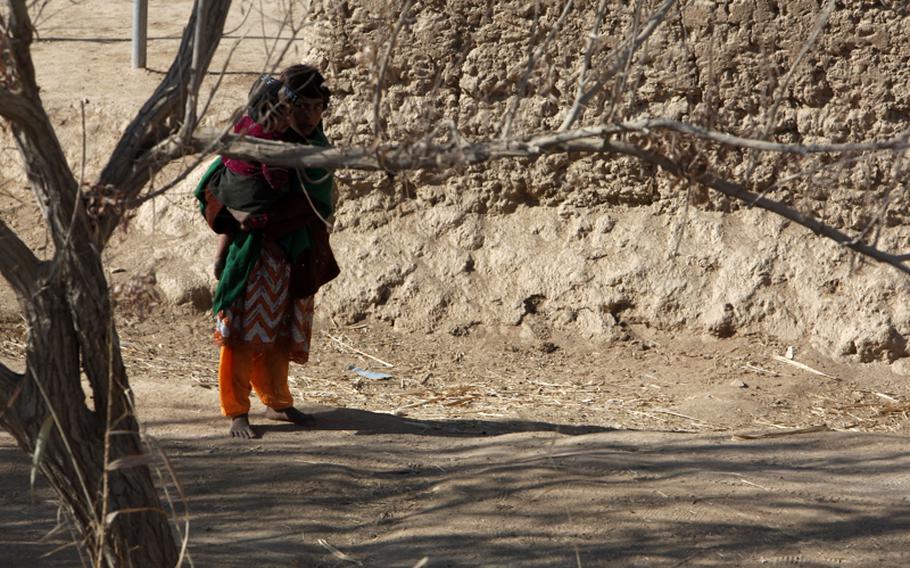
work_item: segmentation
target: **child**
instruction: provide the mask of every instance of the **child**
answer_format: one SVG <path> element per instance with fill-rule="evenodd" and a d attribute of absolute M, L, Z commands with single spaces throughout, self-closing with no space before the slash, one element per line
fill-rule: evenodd
<path fill-rule="evenodd" d="M 223 188 L 229 189 L 216 195 L 238 221 L 243 231 L 259 228 L 266 224 L 270 207 L 288 192 L 288 169 L 240 159 L 226 157 L 221 159 L 225 167 Z M 233 133 L 268 140 L 279 140 L 290 125 L 290 108 L 282 82 L 268 75 L 262 75 L 251 88 L 246 114 L 233 126 Z M 218 280 L 224 268 L 231 239 L 230 234 L 221 234 L 215 257 L 215 275 Z"/>

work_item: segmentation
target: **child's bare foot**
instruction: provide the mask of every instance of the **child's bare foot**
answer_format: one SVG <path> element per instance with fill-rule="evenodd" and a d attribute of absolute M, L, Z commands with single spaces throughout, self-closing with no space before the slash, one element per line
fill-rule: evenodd
<path fill-rule="evenodd" d="M 304 426 L 311 425 L 315 422 L 312 416 L 306 414 L 299 411 L 294 407 L 292 406 L 279 410 L 268 407 L 265 413 L 265 417 L 272 420 L 290 422 L 295 424 Z"/>
<path fill-rule="evenodd" d="M 252 439 L 257 437 L 249 422 L 248 414 L 243 414 L 232 418 L 230 430 L 230 434 L 232 437 L 246 439 Z"/>

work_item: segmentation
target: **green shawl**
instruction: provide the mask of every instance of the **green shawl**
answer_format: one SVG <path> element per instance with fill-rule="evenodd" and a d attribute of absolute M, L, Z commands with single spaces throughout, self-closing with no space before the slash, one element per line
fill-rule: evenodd
<path fill-rule="evenodd" d="M 249 274 L 259 257 L 263 239 L 261 229 L 247 232 L 239 231 L 232 235 L 225 266 L 217 285 L 213 302 L 213 310 L 215 314 L 229 307 L 244 293 Z M 290 175 L 290 193 L 306 191 L 321 216 L 328 218 L 332 213 L 333 172 L 322 168 L 305 168 L 297 171 L 300 175 Z M 308 229 L 303 228 L 278 241 L 277 243 L 284 251 L 290 263 L 302 252 L 311 247 L 311 241 Z M 219 156 L 209 167 L 198 184 L 194 193 L 203 216 L 206 208 L 205 189 L 208 184 L 223 165 Z M 320 125 L 310 139 L 302 139 L 304 144 L 328 147 L 329 143 Z"/>

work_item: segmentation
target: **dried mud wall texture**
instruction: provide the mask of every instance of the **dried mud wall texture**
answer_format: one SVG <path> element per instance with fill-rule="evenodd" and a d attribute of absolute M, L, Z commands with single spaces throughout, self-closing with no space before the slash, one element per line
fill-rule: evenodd
<path fill-rule="evenodd" d="M 528 340 L 544 342 L 555 332 L 599 341 L 628 338 L 630 323 L 721 337 L 757 331 L 860 361 L 892 361 L 906 356 L 910 327 L 910 279 L 894 269 L 860 260 L 841 247 L 767 213 L 673 180 L 649 165 L 617 156 L 549 155 L 535 160 L 506 161 L 452 171 L 386 175 L 339 172 L 340 207 L 333 242 L 344 274 L 321 292 L 321 310 L 338 320 L 352 322 L 370 316 L 392 321 L 401 329 L 469 333 L 472 326 L 519 326 Z M 579 126 L 646 116 L 674 118 L 746 136 L 764 136 L 780 142 L 858 141 L 895 136 L 910 125 L 910 15 L 902 2 L 837 2 L 820 38 L 789 75 L 816 23 L 821 5 L 810 0 L 682 1 L 622 74 L 603 77 L 607 88 L 583 112 Z M 541 44 L 562 10 L 563 2 L 416 1 L 388 65 L 380 108 L 382 138 L 398 142 L 429 139 L 454 142 L 500 136 L 508 120 L 512 136 L 525 136 L 558 128 L 576 95 L 579 61 L 598 2 L 579 2 L 551 44 Z M 880 214 L 879 246 L 896 251 L 910 251 L 910 225 L 904 178 L 892 154 L 854 162 L 819 156 L 802 162 L 703 145 L 696 150 L 679 139 L 664 137 L 650 142 L 673 158 L 697 156 L 714 170 L 846 230 L 859 231 Z M 324 68 L 335 93 L 326 129 L 336 145 L 372 144 L 375 66 L 396 19 L 383 2 L 324 3 L 298 57 Z M 619 45 L 636 21 L 632 2 L 610 4 L 600 32 L 610 47 Z M 536 70 L 523 80 L 529 51 L 541 48 Z M 596 53 L 590 69 L 606 69 L 611 60 L 607 50 Z M 645 2 L 640 24 L 658 2 Z"/>

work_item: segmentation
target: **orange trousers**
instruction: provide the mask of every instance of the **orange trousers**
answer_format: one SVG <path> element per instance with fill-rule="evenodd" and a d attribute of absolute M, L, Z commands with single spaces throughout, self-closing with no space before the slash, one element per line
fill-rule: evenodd
<path fill-rule="evenodd" d="M 220 353 L 219 374 L 219 388 L 222 413 L 226 416 L 233 417 L 248 413 L 250 408 L 250 391 L 254 389 L 260 401 L 266 406 L 279 410 L 292 406 L 293 399 L 288 386 L 288 376 L 290 352 L 288 347 L 275 345 L 254 349 L 245 345 L 231 347 L 223 346 Z"/>

